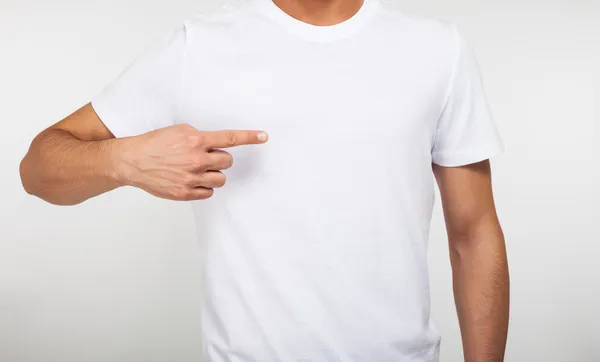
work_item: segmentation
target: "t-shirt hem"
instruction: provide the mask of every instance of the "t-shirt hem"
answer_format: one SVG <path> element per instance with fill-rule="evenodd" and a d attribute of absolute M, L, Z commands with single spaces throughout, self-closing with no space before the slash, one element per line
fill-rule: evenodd
<path fill-rule="evenodd" d="M 497 144 L 483 149 L 458 152 L 438 153 L 432 153 L 432 159 L 434 164 L 444 167 L 457 167 L 477 163 L 500 155 L 504 153 L 506 148 L 501 144 Z"/>

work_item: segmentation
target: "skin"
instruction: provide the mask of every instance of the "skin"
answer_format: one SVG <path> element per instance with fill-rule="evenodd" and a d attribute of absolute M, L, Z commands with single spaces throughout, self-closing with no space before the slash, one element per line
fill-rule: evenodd
<path fill-rule="evenodd" d="M 64 119 L 45 130 L 35 137 L 20 165 L 22 184 L 27 192 L 53 204 L 60 205 L 74 205 L 121 186 L 132 186 L 142 189 L 155 196 L 167 199 L 184 201 L 204 199 L 211 197 L 215 188 L 225 185 L 225 175 L 220 171 L 231 167 L 233 160 L 231 155 L 221 148 L 263 143 L 268 139 L 265 132 L 253 130 L 229 130 L 205 132 L 197 130 L 185 123 L 152 131 L 139 136 L 116 139 L 88 103 Z"/>
<path fill-rule="evenodd" d="M 273 0 L 274 3 L 285 12 L 294 18 L 313 25 L 324 26 L 332 25 L 346 20 L 353 16 L 359 10 L 363 3 L 363 0 Z"/>
<path fill-rule="evenodd" d="M 219 171 L 232 167 L 233 160 L 226 148 L 267 142 L 267 134 L 257 130 L 230 130 L 203 132 L 185 124 L 159 129 L 139 136 L 116 139 L 105 126 L 88 103 L 64 119 L 41 132 L 34 139 L 20 166 L 22 184 L 28 193 L 55 205 L 73 205 L 122 186 L 138 187 L 157 197 L 174 200 L 194 200 L 210 198 L 214 189 L 225 184 L 225 175 Z M 490 163 L 486 161 L 459 167 L 432 166 L 440 190 L 450 249 L 455 301 L 462 337 L 465 362 L 499 362 L 504 360 L 509 318 L 509 277 L 504 236 L 497 216 L 492 192 Z M 275 4 L 291 16 L 314 25 L 333 25 L 349 18 L 362 6 L 362 0 L 274 0 Z"/>
<path fill-rule="evenodd" d="M 497 216 L 492 192 L 490 164 L 488 160 L 465 166 L 450 168 L 433 165 L 433 170 L 439 187 L 448 237 L 453 277 L 454 296 L 462 337 L 465 362 L 500 362 L 504 360 L 509 320 L 509 276 L 504 236 Z"/>

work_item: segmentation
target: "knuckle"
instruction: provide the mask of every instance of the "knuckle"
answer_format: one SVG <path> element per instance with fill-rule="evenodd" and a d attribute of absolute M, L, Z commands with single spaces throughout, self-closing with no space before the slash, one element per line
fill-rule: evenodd
<path fill-rule="evenodd" d="M 173 126 L 174 128 L 183 132 L 186 132 L 194 129 L 192 126 L 187 123 L 180 123 Z"/>
<path fill-rule="evenodd" d="M 185 187 L 181 187 L 176 191 L 175 195 L 175 198 L 179 200 L 190 200 L 191 196 L 192 198 L 192 194 L 191 190 Z"/>
<path fill-rule="evenodd" d="M 225 140 L 226 144 L 231 146 L 235 145 L 237 141 L 237 137 L 234 131 L 226 131 L 225 134 Z"/>
<path fill-rule="evenodd" d="M 178 125 L 172 126 L 175 131 L 181 135 L 189 137 L 195 135 L 199 132 L 195 132 L 195 130 L 190 125 L 186 124 L 176 124 Z"/>
<path fill-rule="evenodd" d="M 192 168 L 195 170 L 201 170 L 199 171 L 205 170 L 208 166 L 206 157 L 203 156 L 205 155 L 199 155 L 195 157 L 192 163 Z"/>
<path fill-rule="evenodd" d="M 190 133 L 192 134 L 187 134 L 187 142 L 190 147 L 193 148 L 200 146 L 205 142 L 204 138 L 205 137 L 198 133 Z"/>
<path fill-rule="evenodd" d="M 182 178 L 182 184 L 185 186 L 190 187 L 188 186 L 193 186 L 196 180 L 195 181 L 195 176 L 192 174 L 185 174 Z"/>

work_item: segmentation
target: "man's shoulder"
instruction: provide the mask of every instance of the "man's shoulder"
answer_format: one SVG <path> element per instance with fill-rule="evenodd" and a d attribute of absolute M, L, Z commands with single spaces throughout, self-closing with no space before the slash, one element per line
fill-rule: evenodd
<path fill-rule="evenodd" d="M 446 44 L 455 44 L 457 33 L 457 28 L 455 24 L 448 20 L 425 15 L 416 12 L 412 12 L 402 8 L 397 3 L 386 0 L 378 0 L 380 3 L 379 21 L 382 26 L 387 26 L 390 30 L 391 34 L 408 36 L 415 39 L 425 42 L 441 43 Z"/>

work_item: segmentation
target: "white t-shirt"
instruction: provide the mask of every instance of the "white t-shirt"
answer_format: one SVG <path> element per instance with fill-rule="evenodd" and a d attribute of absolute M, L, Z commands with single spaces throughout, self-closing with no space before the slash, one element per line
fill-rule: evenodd
<path fill-rule="evenodd" d="M 234 166 L 226 171 L 228 183 L 209 199 L 193 203 L 204 260 L 203 347 L 206 362 L 284 362 L 299 361 L 322 362 L 437 362 L 440 337 L 430 317 L 427 245 L 434 195 L 434 180 L 430 165 L 458 166 L 490 158 L 503 150 L 485 95 L 477 62 L 466 40 L 453 25 L 405 14 L 381 0 L 366 0 L 356 16 L 334 26 L 314 26 L 292 18 L 269 0 L 247 0 L 214 13 L 190 18 L 168 38 L 149 48 L 91 101 L 100 118 L 117 137 L 131 136 L 185 121 L 200 130 L 241 129 L 262 129 L 269 133 L 268 143 L 227 149 L 234 157 Z"/>

